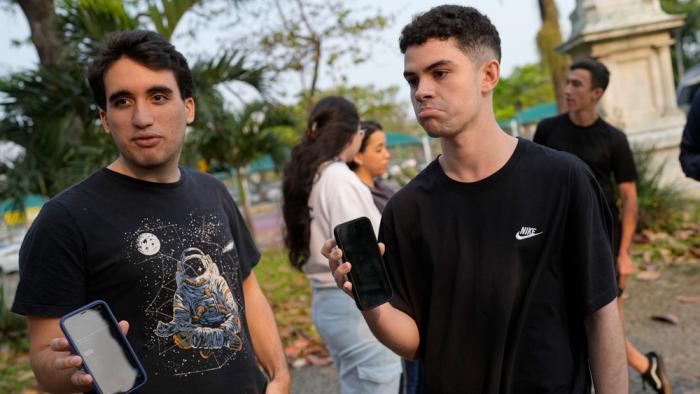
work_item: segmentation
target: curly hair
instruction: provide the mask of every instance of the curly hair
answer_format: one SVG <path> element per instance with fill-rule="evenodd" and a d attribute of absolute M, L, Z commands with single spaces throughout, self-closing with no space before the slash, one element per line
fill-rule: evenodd
<path fill-rule="evenodd" d="M 341 153 L 357 132 L 360 122 L 358 113 L 353 103 L 343 97 L 335 96 L 330 96 L 322 99 L 311 109 L 308 119 L 306 130 L 300 142 L 292 150 L 290 159 L 284 169 L 282 190 L 283 194 L 282 212 L 286 227 L 284 241 L 287 248 L 290 262 L 296 269 L 301 269 L 309 258 L 310 226 L 311 217 L 308 201 L 319 167 L 325 162 L 332 160 Z"/>
<path fill-rule="evenodd" d="M 152 70 L 169 70 L 174 73 L 182 99 L 193 97 L 194 91 L 194 86 L 192 74 L 185 57 L 171 44 L 159 34 L 151 31 L 139 30 L 129 30 L 131 31 L 115 32 L 106 36 L 102 47 L 89 64 L 87 70 L 87 78 L 95 100 L 102 110 L 106 110 L 106 95 L 104 81 L 104 75 L 111 66 L 122 57 L 127 57 Z"/>
<path fill-rule="evenodd" d="M 498 31 L 487 17 L 474 8 L 455 5 L 442 5 L 433 8 L 426 12 L 415 16 L 411 22 L 403 28 L 399 41 L 400 50 L 404 55 L 408 47 L 421 45 L 432 38 L 443 40 L 455 38 L 464 52 L 468 55 L 480 55 L 485 50 L 490 50 L 500 63 L 501 57 L 501 43 Z"/>

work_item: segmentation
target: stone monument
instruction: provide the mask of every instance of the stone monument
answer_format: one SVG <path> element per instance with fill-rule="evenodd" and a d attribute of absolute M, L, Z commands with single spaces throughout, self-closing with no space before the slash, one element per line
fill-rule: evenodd
<path fill-rule="evenodd" d="M 686 181 L 678 162 L 679 147 L 685 115 L 677 108 L 670 49 L 673 42 L 671 31 L 683 25 L 684 15 L 668 15 L 662 10 L 658 0 L 577 0 L 575 9 L 570 16 L 572 31 L 568 40 L 559 47 L 557 51 L 569 53 L 573 59 L 589 57 L 599 60 L 607 66 L 612 74 L 610 84 L 599 105 L 600 112 L 607 121 L 626 132 L 632 145 L 654 148 L 654 159 L 660 164 L 665 161 L 664 181 L 676 183 L 681 187 L 688 187 L 692 182 Z"/>

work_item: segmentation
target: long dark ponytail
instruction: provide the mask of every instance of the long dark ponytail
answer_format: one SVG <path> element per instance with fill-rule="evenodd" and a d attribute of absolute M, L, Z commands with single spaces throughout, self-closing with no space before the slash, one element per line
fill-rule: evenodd
<path fill-rule="evenodd" d="M 291 264 L 300 270 L 309 257 L 310 227 L 310 215 L 308 200 L 319 166 L 339 155 L 351 140 L 358 129 L 359 121 L 358 113 L 354 105 L 345 98 L 337 96 L 330 96 L 322 99 L 312 108 L 309 114 L 306 130 L 300 142 L 292 150 L 290 159 L 284 169 L 283 184 L 283 203 L 282 210 L 286 228 L 284 239 L 288 251 Z"/>

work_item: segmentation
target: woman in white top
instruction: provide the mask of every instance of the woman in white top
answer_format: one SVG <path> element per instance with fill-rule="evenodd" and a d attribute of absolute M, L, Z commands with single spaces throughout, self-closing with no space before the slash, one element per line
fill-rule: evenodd
<path fill-rule="evenodd" d="M 342 393 L 398 393 L 401 368 L 400 359 L 374 338 L 353 300 L 337 288 L 329 270 L 327 260 L 320 253 L 323 242 L 333 236 L 333 230 L 336 225 L 361 216 L 368 217 L 377 233 L 381 216 L 373 201 L 370 191 L 345 164 L 352 160 L 359 150 L 363 135 L 357 111 L 353 104 L 345 98 L 332 96 L 321 100 L 311 109 L 305 133 L 301 141 L 292 151 L 291 158 L 284 171 L 283 190 L 283 214 L 286 225 L 285 243 L 289 251 L 290 261 L 295 267 L 304 271 L 311 281 L 313 291 L 312 302 L 313 322 L 333 357 L 340 377 Z"/>

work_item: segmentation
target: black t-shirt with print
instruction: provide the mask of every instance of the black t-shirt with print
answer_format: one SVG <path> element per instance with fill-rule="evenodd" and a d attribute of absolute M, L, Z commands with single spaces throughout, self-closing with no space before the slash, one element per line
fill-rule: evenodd
<path fill-rule="evenodd" d="M 626 135 L 620 130 L 609 124 L 599 117 L 592 125 L 584 127 L 578 126 L 571 121 L 567 113 L 542 120 L 538 125 L 533 140 L 537 143 L 559 150 L 565 151 L 573 154 L 581 159 L 589 166 L 603 190 L 606 200 L 616 221 L 618 213 L 613 184 L 613 178 L 617 183 L 630 182 L 637 180 L 637 173 L 632 153 Z"/>
<path fill-rule="evenodd" d="M 594 177 L 582 162 L 570 154 L 557 151 L 520 139 L 516 150 L 505 166 L 492 175 L 478 182 L 462 183 L 449 178 L 436 160 L 390 200 L 383 214 L 379 237 L 386 245 L 385 262 L 395 290 L 391 304 L 416 319 L 420 335 L 419 357 L 423 362 L 425 393 L 590 393 L 590 379 L 588 369 L 584 317 L 612 301 L 617 296 L 610 243 L 610 217 Z"/>
<path fill-rule="evenodd" d="M 264 391 L 266 380 L 258 367 L 247 327 L 242 284 L 259 260 L 260 255 L 231 197 L 221 182 L 210 176 L 181 168 L 181 178 L 177 183 L 163 184 L 142 181 L 116 173 L 104 168 L 46 203 L 25 237 L 20 252 L 20 279 L 12 311 L 29 316 L 58 317 L 96 299 L 102 299 L 109 304 L 117 319 L 130 321 L 128 338 L 148 373 L 148 384 L 139 392 L 168 393 L 218 392 L 257 393 Z"/>

